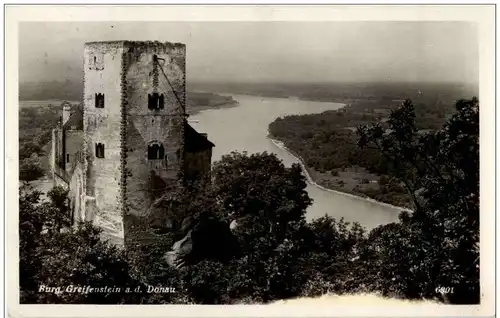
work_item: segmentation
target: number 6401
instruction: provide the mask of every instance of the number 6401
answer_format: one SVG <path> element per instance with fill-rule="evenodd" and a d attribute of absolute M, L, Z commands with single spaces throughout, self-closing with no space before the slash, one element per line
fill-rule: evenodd
<path fill-rule="evenodd" d="M 437 293 L 444 294 L 453 293 L 454 288 L 452 287 L 443 287 L 439 286 L 441 287 L 436 287 L 435 292 Z"/>

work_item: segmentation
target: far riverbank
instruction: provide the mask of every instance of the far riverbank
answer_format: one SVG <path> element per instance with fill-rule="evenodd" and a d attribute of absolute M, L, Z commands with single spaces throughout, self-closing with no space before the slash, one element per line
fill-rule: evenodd
<path fill-rule="evenodd" d="M 398 209 L 402 211 L 412 212 L 413 211 L 405 207 L 396 206 L 382 201 L 378 201 L 363 194 L 350 191 L 343 191 L 338 189 L 334 189 L 323 186 L 320 184 L 313 178 L 310 170 L 312 170 L 305 165 L 303 158 L 296 153 L 292 150 L 285 146 L 285 145 L 282 141 L 272 138 L 268 132 L 268 139 L 272 142 L 278 147 L 288 152 L 292 156 L 296 157 L 305 175 L 308 182 L 313 185 L 325 191 L 343 195 L 362 200 L 366 200 L 366 201 L 379 204 L 388 207 Z"/>
<path fill-rule="evenodd" d="M 187 92 L 187 99 L 186 112 L 191 116 L 195 115 L 201 112 L 208 110 L 230 108 L 238 106 L 238 102 L 231 97 L 233 96 L 226 96 L 215 93 L 199 90 Z"/>
<path fill-rule="evenodd" d="M 236 107 L 238 106 L 238 102 L 234 101 L 235 102 L 230 102 L 214 105 L 201 106 L 191 107 L 187 107 L 186 112 L 191 116 L 198 114 L 201 112 L 208 110 L 218 109 L 222 109 Z"/>
<path fill-rule="evenodd" d="M 386 120 L 388 116 L 385 109 L 372 112 L 365 110 L 353 109 L 352 105 L 343 104 L 339 109 L 326 111 L 322 113 L 293 115 L 279 117 L 269 124 L 268 131 L 269 137 L 281 143 L 290 151 L 303 162 L 305 170 L 313 181 L 324 188 L 344 193 L 381 202 L 408 210 L 412 209 L 413 205 L 404 187 L 399 180 L 383 172 L 386 166 L 381 155 L 371 150 L 358 147 L 357 143 L 359 139 L 356 132 L 357 127 Z"/>

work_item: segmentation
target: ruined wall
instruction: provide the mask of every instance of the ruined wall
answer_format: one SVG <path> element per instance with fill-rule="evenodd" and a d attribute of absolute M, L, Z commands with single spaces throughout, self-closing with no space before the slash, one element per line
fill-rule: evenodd
<path fill-rule="evenodd" d="M 59 167 L 64 168 L 64 130 L 58 127 L 58 128 L 52 130 L 52 157 L 54 166 L 58 166 Z"/>
<path fill-rule="evenodd" d="M 85 192 L 95 208 L 93 219 L 96 224 L 104 229 L 106 236 L 113 237 L 119 241 L 123 239 L 123 227 L 121 211 L 121 203 L 122 199 L 120 187 L 121 183 L 121 142 L 120 133 L 122 113 L 121 104 L 122 98 L 121 79 L 123 46 L 123 42 L 98 42 L 96 43 L 86 43 L 84 51 L 84 130 L 85 135 L 84 150 L 86 162 L 84 169 L 86 173 L 84 183 Z M 96 158 L 95 143 L 103 143 L 105 147 L 105 158 Z M 104 94 L 104 108 L 95 108 L 95 93 Z"/>
<path fill-rule="evenodd" d="M 55 186 L 59 185 L 67 187 L 67 182 L 68 180 L 67 175 L 64 169 L 64 137 L 65 135 L 63 130 L 59 128 L 52 129 L 52 137 L 51 156 L 50 154 L 51 162 L 51 169 L 53 184 Z"/>
<path fill-rule="evenodd" d="M 50 165 L 52 178 L 54 181 L 55 175 L 54 176 L 55 171 L 55 167 L 57 163 L 57 129 L 53 129 L 52 132 L 51 148 L 50 159 Z"/>
<path fill-rule="evenodd" d="M 130 42 L 127 46 L 124 65 L 126 72 L 123 80 L 126 85 L 124 104 L 123 121 L 125 125 L 125 138 L 123 142 L 124 160 L 124 192 L 125 213 L 135 219 L 145 215 L 153 201 L 163 193 L 167 184 L 176 182 L 183 173 L 184 114 L 185 94 L 185 45 L 154 42 Z M 152 142 L 161 143 L 165 150 L 165 158 L 154 160 L 148 160 L 148 145 Z M 164 95 L 164 109 L 148 109 L 148 94 L 157 93 Z M 168 77 L 173 88 L 169 84 L 163 73 L 162 69 Z M 158 62 L 154 61 L 153 55 L 158 56 Z M 177 92 L 178 101 L 173 91 Z"/>
<path fill-rule="evenodd" d="M 84 139 L 83 131 L 79 130 L 65 130 L 65 141 L 64 139 L 65 146 L 65 170 L 71 173 L 75 165 L 78 160 L 78 155 L 80 154 L 83 147 L 83 137 Z"/>
<path fill-rule="evenodd" d="M 75 224 L 80 221 L 85 221 L 85 207 L 83 187 L 83 175 L 84 177 L 83 164 L 80 162 L 75 162 L 73 172 L 69 185 L 69 191 L 68 196 L 70 203 L 71 218 Z"/>

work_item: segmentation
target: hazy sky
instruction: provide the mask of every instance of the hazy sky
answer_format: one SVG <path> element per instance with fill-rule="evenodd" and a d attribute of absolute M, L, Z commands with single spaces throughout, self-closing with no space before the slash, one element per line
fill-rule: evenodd
<path fill-rule="evenodd" d="M 346 82 L 355 81 L 445 81 L 478 83 L 478 43 L 475 24 L 460 22 L 164 22 L 80 22 L 30 23 L 20 23 L 19 42 L 20 81 L 61 80 L 81 80 L 83 44 L 90 41 L 109 40 L 154 40 L 180 42 L 187 44 L 187 81 L 290 81 Z"/>

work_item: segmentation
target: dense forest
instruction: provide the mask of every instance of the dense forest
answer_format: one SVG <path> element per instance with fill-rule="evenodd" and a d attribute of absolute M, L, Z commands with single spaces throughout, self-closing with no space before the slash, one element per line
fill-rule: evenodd
<path fill-rule="evenodd" d="M 382 225 L 368 232 L 358 224 L 351 224 L 325 216 L 309 223 L 305 221 L 305 212 L 311 201 L 306 191 L 306 181 L 299 165 L 286 166 L 273 154 L 230 153 L 214 164 L 210 179 L 201 184 L 169 189 L 161 199 L 161 215 L 174 218 L 171 230 L 154 232 L 162 244 L 140 245 L 126 250 L 118 249 L 99 238 L 99 231 L 89 223 L 69 228 L 67 192 L 57 187 L 48 193 L 48 200 L 42 201 L 38 192 L 25 187 L 20 187 L 20 303 L 151 304 L 193 303 L 207 304 L 264 303 L 297 296 L 318 296 L 329 292 L 337 294 L 371 292 L 390 297 L 408 299 L 435 299 L 452 304 L 478 304 L 480 295 L 479 277 L 479 101 L 474 99 L 457 101 L 453 113 L 440 129 L 423 135 L 417 133 L 414 105 L 409 100 L 390 114 L 387 121 L 362 124 L 358 130 L 357 148 L 370 151 L 385 158 L 389 175 L 395 176 L 408 191 L 415 210 L 411 213 L 401 212 L 398 222 Z M 88 285 L 93 286 L 141 287 L 139 292 L 91 293 L 39 292 L 40 283 L 49 286 Z M 167 266 L 164 257 L 172 244 L 189 233 L 192 247 L 182 255 L 182 266 L 178 268 Z M 147 286 L 167 286 L 175 288 L 175 293 L 147 293 Z M 443 286 L 452 292 L 443 293 Z"/>

